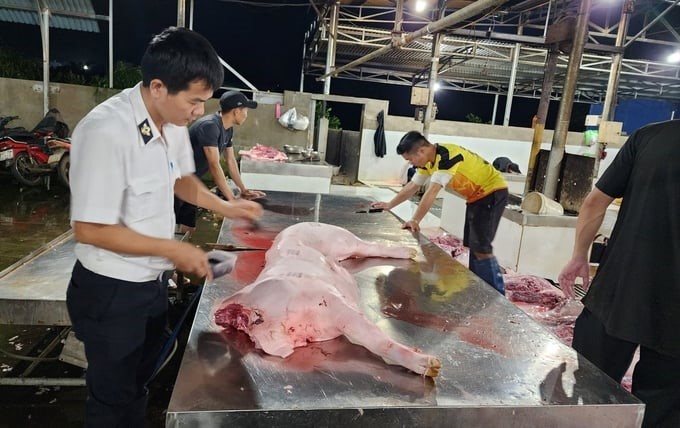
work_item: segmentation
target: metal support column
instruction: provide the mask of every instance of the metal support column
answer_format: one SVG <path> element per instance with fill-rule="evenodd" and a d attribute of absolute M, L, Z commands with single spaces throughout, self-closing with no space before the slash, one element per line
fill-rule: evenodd
<path fill-rule="evenodd" d="M 621 16 L 617 34 L 617 37 L 615 46 L 622 48 L 622 51 L 616 53 L 612 55 L 612 61 L 605 98 L 603 105 L 603 109 L 600 123 L 605 121 L 609 121 L 613 119 L 617 100 L 617 93 L 623 55 L 623 51 L 627 31 L 630 18 L 633 12 L 634 0 L 626 0 L 622 7 Z M 603 150 L 608 142 L 602 141 L 598 138 L 595 154 L 595 161 L 593 169 L 593 178 L 596 179 L 599 173 L 600 158 Z"/>
<path fill-rule="evenodd" d="M 109 6 L 108 29 L 108 55 L 109 59 L 108 64 L 109 84 L 109 88 L 113 88 L 113 72 L 114 68 L 113 49 L 113 0 L 109 0 Z"/>
<path fill-rule="evenodd" d="M 423 126 L 423 135 L 428 139 L 430 126 L 434 119 L 433 116 L 434 100 L 439 68 L 440 45 L 441 33 L 436 33 L 432 35 L 431 60 L 429 82 L 428 83 L 428 101 L 424 115 Z M 437 13 L 438 17 L 437 19 L 440 20 L 445 16 L 446 6 L 446 2 L 443 0 L 439 0 Z"/>
<path fill-rule="evenodd" d="M 395 7 L 395 20 L 393 29 L 392 33 L 392 37 L 393 43 L 399 41 L 402 36 L 403 14 L 403 6 L 404 0 L 397 0 Z"/>
<path fill-rule="evenodd" d="M 324 81 L 324 94 L 326 95 L 330 94 L 331 77 L 330 74 L 335 67 L 335 60 L 337 36 L 337 32 L 339 12 L 339 3 L 337 2 L 331 6 L 330 21 L 330 31 L 328 37 L 328 47 L 326 59 L 326 67 L 325 71 L 327 76 Z"/>
<path fill-rule="evenodd" d="M 504 115 L 503 126 L 509 126 L 509 121 L 511 112 L 513 96 L 514 92 L 518 65 L 521 46 L 518 42 L 514 47 L 511 73 L 508 86 L 508 90 Z"/>
<path fill-rule="evenodd" d="M 307 35 L 305 35 L 303 43 L 301 67 L 299 90 L 300 93 L 304 92 L 304 85 L 305 69 L 306 47 L 306 45 Z"/>
<path fill-rule="evenodd" d="M 586 37 L 588 30 L 588 21 L 592 0 L 581 0 L 579 7 L 575 31 L 563 88 L 557 122 L 555 127 L 545 181 L 544 194 L 551 199 L 556 198 L 560 167 L 564 156 L 565 148 L 576 89 L 576 85 Z"/>
<path fill-rule="evenodd" d="M 189 29 L 193 30 L 194 9 L 194 0 L 191 0 L 190 3 L 189 25 Z"/>
<path fill-rule="evenodd" d="M 557 61 L 559 56 L 559 52 L 557 46 L 550 46 L 544 69 L 544 77 L 541 91 L 541 95 L 534 125 L 534 131 L 528 164 L 524 193 L 525 195 L 532 190 L 531 183 L 534 173 L 536 159 L 542 143 L 545 126 L 553 85 Z"/>
<path fill-rule="evenodd" d="M 495 126 L 497 111 L 499 97 L 499 95 L 497 92 L 494 97 L 493 111 L 492 113 L 491 124 Z"/>
<path fill-rule="evenodd" d="M 186 22 L 185 15 L 186 11 L 185 4 L 185 0 L 178 0 L 177 9 L 177 27 L 184 27 Z"/>
<path fill-rule="evenodd" d="M 40 20 L 42 43 L 43 69 L 43 115 L 46 115 L 49 108 L 49 91 L 50 73 L 49 64 L 50 60 L 49 51 L 49 14 L 50 16 L 49 7 L 43 2 L 41 1 Z"/>

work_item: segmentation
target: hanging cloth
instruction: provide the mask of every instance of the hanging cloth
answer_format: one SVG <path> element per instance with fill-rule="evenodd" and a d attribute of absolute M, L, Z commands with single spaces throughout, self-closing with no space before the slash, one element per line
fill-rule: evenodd
<path fill-rule="evenodd" d="M 378 126 L 375 132 L 374 137 L 374 145 L 375 155 L 382 158 L 386 155 L 386 141 L 384 127 L 384 110 L 382 110 L 378 113 L 377 118 Z"/>

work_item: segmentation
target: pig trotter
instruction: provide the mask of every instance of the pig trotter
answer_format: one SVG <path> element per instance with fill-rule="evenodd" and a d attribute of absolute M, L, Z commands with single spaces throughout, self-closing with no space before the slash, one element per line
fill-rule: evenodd
<path fill-rule="evenodd" d="M 428 365 L 425 369 L 422 376 L 431 377 L 433 378 L 438 376 L 442 365 L 439 359 L 435 357 L 430 357 L 428 361 Z"/>

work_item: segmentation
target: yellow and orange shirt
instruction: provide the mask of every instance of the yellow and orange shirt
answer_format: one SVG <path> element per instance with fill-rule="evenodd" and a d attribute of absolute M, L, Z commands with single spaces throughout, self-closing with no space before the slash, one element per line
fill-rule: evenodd
<path fill-rule="evenodd" d="M 435 161 L 429 163 L 423 168 L 417 168 L 417 172 L 413 178 L 414 184 L 423 185 L 428 179 L 452 190 L 461 195 L 468 203 L 472 203 L 500 189 L 506 189 L 507 185 L 501 174 L 491 164 L 475 153 L 454 144 L 436 144 L 436 154 Z"/>

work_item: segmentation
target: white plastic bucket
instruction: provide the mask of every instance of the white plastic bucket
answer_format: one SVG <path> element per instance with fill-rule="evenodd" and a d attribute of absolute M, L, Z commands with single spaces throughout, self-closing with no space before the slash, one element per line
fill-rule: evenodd
<path fill-rule="evenodd" d="M 559 202 L 552 200 L 540 192 L 530 192 L 524 197 L 520 207 L 524 211 L 540 215 L 564 215 L 564 210 L 562 206 Z"/>

